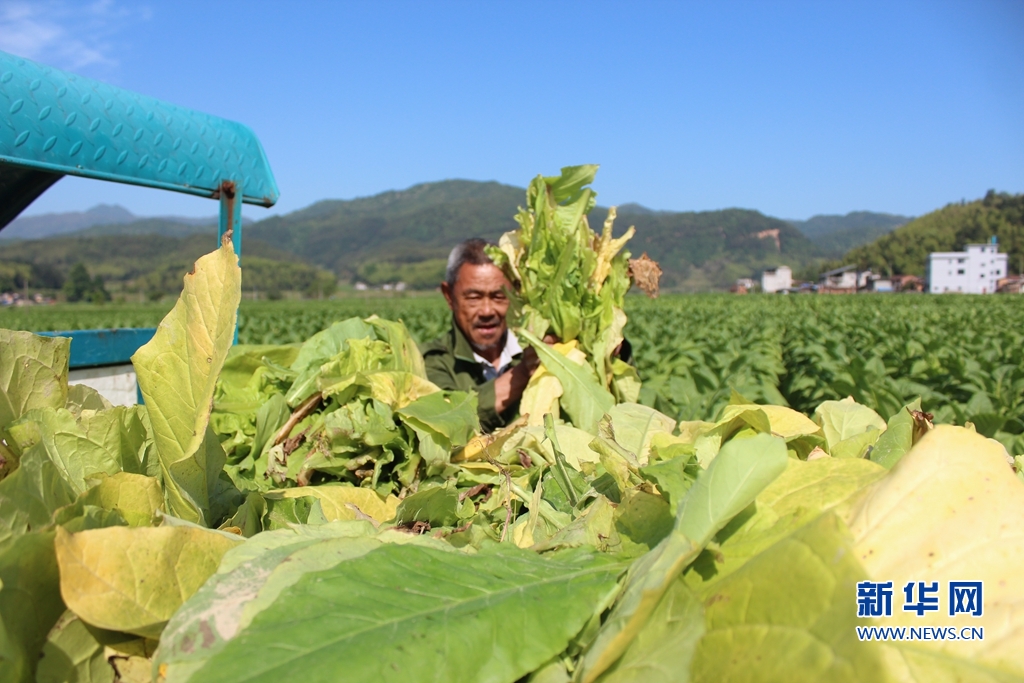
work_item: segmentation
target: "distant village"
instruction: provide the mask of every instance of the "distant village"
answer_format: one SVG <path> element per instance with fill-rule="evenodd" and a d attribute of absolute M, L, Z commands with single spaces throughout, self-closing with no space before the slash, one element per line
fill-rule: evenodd
<path fill-rule="evenodd" d="M 817 283 L 794 281 L 791 267 L 783 265 L 762 271 L 759 283 L 752 278 L 739 278 L 731 291 L 741 294 L 755 291 L 780 294 L 813 293 L 826 294 L 851 294 L 867 292 L 964 293 L 969 294 L 1022 293 L 1023 275 L 1010 276 L 1008 269 L 1008 255 L 1000 252 L 994 236 L 988 244 L 967 244 L 964 252 L 932 252 L 929 256 L 926 276 L 922 278 L 914 275 L 886 275 L 858 269 L 856 265 L 848 265 L 821 273 Z"/>
<path fill-rule="evenodd" d="M 1009 275 L 1007 254 L 999 252 L 999 246 L 994 236 L 989 243 L 966 245 L 963 252 L 934 252 L 930 254 L 925 277 L 910 275 L 888 275 L 860 269 L 855 265 L 846 265 L 820 274 L 816 283 L 794 280 L 792 268 L 782 265 L 762 271 L 759 280 L 754 278 L 739 278 L 730 291 L 739 294 L 758 292 L 773 294 L 847 294 L 885 292 L 990 294 L 997 293 L 1024 294 L 1024 275 Z M 47 305 L 58 303 L 56 298 L 38 293 L 2 292 L 0 296 L 0 307 L 16 306 Z M 372 290 L 403 292 L 407 290 L 406 282 L 391 283 L 375 286 L 359 281 L 352 286 L 357 293 Z"/>

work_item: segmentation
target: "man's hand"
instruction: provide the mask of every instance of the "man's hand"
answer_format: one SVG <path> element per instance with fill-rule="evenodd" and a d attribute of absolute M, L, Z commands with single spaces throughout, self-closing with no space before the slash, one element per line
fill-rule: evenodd
<path fill-rule="evenodd" d="M 528 347 L 523 353 L 520 363 L 509 371 L 495 379 L 495 410 L 501 415 L 508 407 L 520 399 L 530 379 L 541 363 L 534 347 Z M 545 343 L 552 344 L 558 340 L 551 335 L 544 337 Z"/>

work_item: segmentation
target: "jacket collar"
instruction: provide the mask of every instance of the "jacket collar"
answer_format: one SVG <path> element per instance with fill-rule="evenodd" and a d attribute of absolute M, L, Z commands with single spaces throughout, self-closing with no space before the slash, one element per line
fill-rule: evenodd
<path fill-rule="evenodd" d="M 474 353 L 471 345 L 457 324 L 453 319 L 452 328 L 452 347 L 454 355 L 457 359 L 475 363 Z"/>
<path fill-rule="evenodd" d="M 451 335 L 451 347 L 454 355 L 457 359 L 473 363 L 479 363 L 475 356 L 473 348 L 458 325 L 453 321 Z M 506 335 L 512 335 L 511 331 L 507 329 Z M 509 338 L 506 336 L 506 344 Z"/>

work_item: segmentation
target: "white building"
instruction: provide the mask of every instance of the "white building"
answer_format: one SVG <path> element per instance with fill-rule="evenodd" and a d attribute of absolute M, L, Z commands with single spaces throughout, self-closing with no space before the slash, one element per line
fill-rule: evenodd
<path fill-rule="evenodd" d="M 867 291 L 876 292 L 894 292 L 894 287 L 892 279 L 880 275 L 876 275 L 869 278 L 865 287 Z"/>
<path fill-rule="evenodd" d="M 780 266 L 774 269 L 769 269 L 762 272 L 761 285 L 763 293 L 774 293 L 783 290 L 787 290 L 793 287 L 792 272 L 788 266 Z"/>
<path fill-rule="evenodd" d="M 1008 255 L 999 253 L 997 244 L 994 237 L 990 244 L 968 244 L 965 252 L 934 252 L 929 255 L 928 272 L 928 291 L 934 293 L 955 292 L 981 294 L 988 294 L 996 292 L 998 280 L 1005 277 L 1008 272 Z"/>
<path fill-rule="evenodd" d="M 820 288 L 849 290 L 854 291 L 859 287 L 858 274 L 855 264 L 843 267 L 820 274 L 819 285 Z"/>

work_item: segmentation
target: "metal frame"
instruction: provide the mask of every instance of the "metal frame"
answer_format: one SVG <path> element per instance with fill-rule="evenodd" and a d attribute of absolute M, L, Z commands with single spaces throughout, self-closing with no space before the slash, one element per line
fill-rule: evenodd
<path fill-rule="evenodd" d="M 240 263 L 242 242 L 242 203 L 271 207 L 279 199 L 279 192 L 263 148 L 254 133 L 242 124 L 170 104 L 162 101 L 63 71 L 0 51 L 0 230 L 62 177 L 70 175 L 155 188 L 217 199 L 219 203 L 218 245 L 229 234 Z M 72 351 L 72 367 L 114 365 L 124 362 L 153 335 L 153 329 L 123 329 L 119 330 L 62 332 L 78 341 Z"/>
<path fill-rule="evenodd" d="M 244 125 L 168 103 L 0 52 L 0 195 L 0 226 L 5 225 L 62 175 L 71 175 L 169 190 L 211 198 L 224 197 L 227 182 L 234 188 L 230 194 L 241 195 L 241 202 L 269 207 L 276 203 L 279 192 L 264 151 L 254 133 Z"/>

